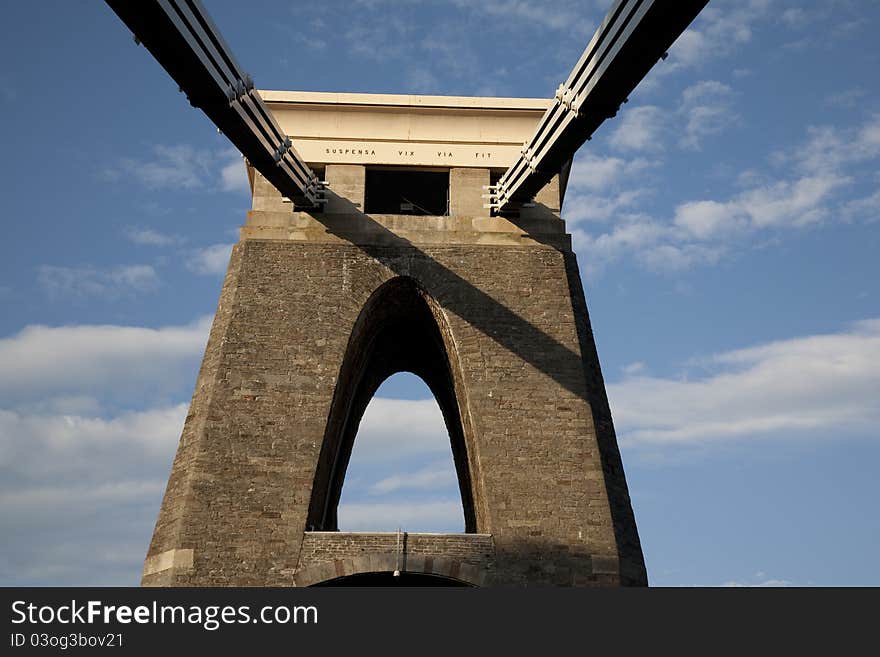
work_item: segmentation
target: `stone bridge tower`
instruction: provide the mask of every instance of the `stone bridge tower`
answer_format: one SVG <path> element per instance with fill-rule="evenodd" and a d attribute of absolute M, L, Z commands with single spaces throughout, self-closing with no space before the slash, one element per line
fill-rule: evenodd
<path fill-rule="evenodd" d="M 567 180 L 567 166 L 527 205 L 503 216 L 491 216 L 481 195 L 515 159 L 551 100 L 283 92 L 260 92 L 303 159 L 329 183 L 323 212 L 299 211 L 249 166 L 253 204 L 232 255 L 198 380 L 144 568 L 144 585 L 301 585 L 347 583 L 400 570 L 409 581 L 493 585 L 646 585 L 646 572 L 574 254 L 559 213 Z M 401 549 L 396 535 L 337 532 L 336 509 L 354 437 L 366 406 L 383 379 L 401 370 L 422 376 L 440 405 L 449 432 L 465 513 L 465 534 L 407 534 Z"/>

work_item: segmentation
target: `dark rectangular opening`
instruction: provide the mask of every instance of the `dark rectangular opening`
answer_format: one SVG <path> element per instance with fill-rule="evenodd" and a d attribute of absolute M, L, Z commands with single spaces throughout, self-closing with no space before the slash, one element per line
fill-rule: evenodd
<path fill-rule="evenodd" d="M 449 180 L 449 171 L 430 171 L 407 169 L 367 169 L 365 184 L 365 213 L 370 214 L 397 214 L 443 216 L 448 214 Z"/>

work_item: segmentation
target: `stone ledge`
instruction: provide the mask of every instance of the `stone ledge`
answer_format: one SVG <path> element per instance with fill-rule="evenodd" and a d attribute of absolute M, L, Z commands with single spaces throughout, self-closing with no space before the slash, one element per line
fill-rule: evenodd
<path fill-rule="evenodd" d="M 191 569 L 193 566 L 193 561 L 194 553 L 193 549 L 171 549 L 156 555 L 147 558 L 144 563 L 143 576 L 145 577 L 159 573 L 173 568 L 182 569 Z"/>
<path fill-rule="evenodd" d="M 248 214 L 247 224 L 240 229 L 240 239 L 259 239 L 333 243 L 378 244 L 399 245 L 407 243 L 415 245 L 434 245 L 529 246 L 571 250 L 571 238 L 565 231 L 565 222 L 557 218 L 524 220 L 520 226 L 500 217 L 439 217 L 396 215 L 325 214 L 314 216 L 305 212 L 277 212 L 253 209 Z"/>

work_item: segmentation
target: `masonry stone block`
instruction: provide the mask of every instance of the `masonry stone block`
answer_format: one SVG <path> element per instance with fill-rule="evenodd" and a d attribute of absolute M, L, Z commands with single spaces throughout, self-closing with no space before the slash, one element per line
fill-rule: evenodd
<path fill-rule="evenodd" d="M 350 214 L 358 211 L 363 212 L 365 207 L 365 187 L 366 171 L 364 165 L 336 164 L 327 164 L 325 171 L 325 179 L 329 187 L 328 200 L 323 211 L 329 214 Z"/>
<path fill-rule="evenodd" d="M 491 214 L 489 209 L 483 207 L 487 200 L 481 197 L 485 192 L 483 188 L 490 184 L 490 170 L 483 168 L 451 168 L 449 174 L 449 180 L 450 216 L 459 216 L 487 217 Z"/>

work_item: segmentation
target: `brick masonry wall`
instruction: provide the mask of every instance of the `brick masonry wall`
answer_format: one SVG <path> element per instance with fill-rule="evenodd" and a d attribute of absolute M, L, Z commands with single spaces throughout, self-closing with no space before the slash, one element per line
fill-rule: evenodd
<path fill-rule="evenodd" d="M 515 245 L 483 244 L 479 233 L 453 244 L 421 244 L 390 239 L 298 241 L 292 233 L 290 239 L 244 239 L 235 247 L 190 410 L 145 566 L 144 585 L 292 585 L 317 547 L 304 532 L 319 455 L 337 379 L 355 321 L 373 291 L 396 276 L 411 277 L 437 302 L 465 429 L 479 532 L 492 535 L 495 551 L 491 582 L 504 584 L 609 585 L 646 583 L 644 566 L 584 302 L 572 255 L 563 248 L 537 243 Z"/>
<path fill-rule="evenodd" d="M 385 533 L 306 532 L 295 577 L 297 585 L 306 585 L 338 577 L 370 572 L 391 572 L 398 570 L 404 573 L 424 573 L 448 577 L 476 585 L 485 585 L 491 582 L 495 572 L 495 547 L 491 536 L 483 534 L 459 534 Z"/>

